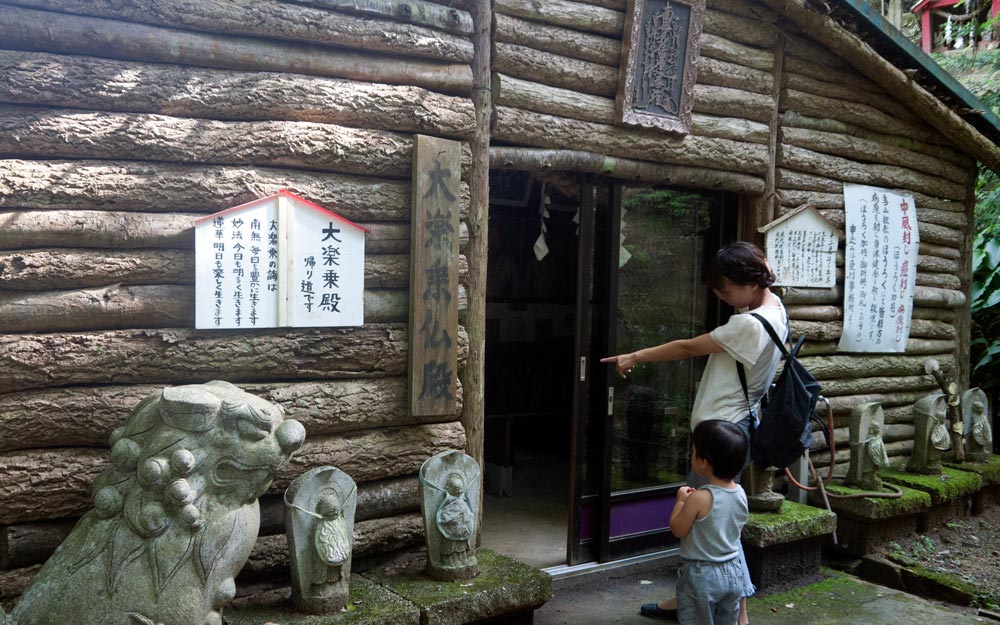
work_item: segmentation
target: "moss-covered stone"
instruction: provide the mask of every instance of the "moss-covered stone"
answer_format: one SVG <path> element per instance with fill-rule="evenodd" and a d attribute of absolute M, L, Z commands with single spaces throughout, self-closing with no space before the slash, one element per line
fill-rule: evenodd
<path fill-rule="evenodd" d="M 289 625 L 420 625 L 420 610 L 414 605 L 385 588 L 355 574 L 350 581 L 350 602 L 345 610 L 327 615 L 307 615 L 298 613 L 285 593 L 285 597 L 270 603 L 227 609 L 224 614 L 226 622 L 230 625 L 262 625 L 269 622 Z"/>
<path fill-rule="evenodd" d="M 921 513 L 930 507 L 932 502 L 931 497 L 928 493 L 910 488 L 901 488 L 902 496 L 894 498 L 876 498 L 868 497 L 844 498 L 830 497 L 829 501 L 832 509 L 837 514 L 867 521 L 912 515 Z M 838 485 L 829 485 L 826 490 L 829 494 L 843 496 L 859 494 L 866 491 Z M 814 504 L 818 502 L 819 496 L 815 492 L 810 495 Z M 886 494 L 893 492 L 886 488 Z"/>
<path fill-rule="evenodd" d="M 395 576 L 372 575 L 372 581 L 383 585 L 419 608 L 423 625 L 453 625 L 483 620 L 494 617 L 532 610 L 542 605 L 552 597 L 551 578 L 537 569 L 487 550 L 480 550 L 477 554 L 479 576 L 467 581 L 447 582 L 434 581 L 419 573 Z"/>
<path fill-rule="evenodd" d="M 785 500 L 779 513 L 751 513 L 742 534 L 743 542 L 754 547 L 762 547 L 791 542 L 832 533 L 836 527 L 836 515 L 826 510 Z"/>
<path fill-rule="evenodd" d="M 923 475 L 890 471 L 880 473 L 884 481 L 924 492 L 930 495 L 932 504 L 937 505 L 975 494 L 982 486 L 982 479 L 979 474 L 943 467 L 940 475 Z"/>
<path fill-rule="evenodd" d="M 982 463 L 976 463 L 968 462 L 959 464 L 948 462 L 944 463 L 947 467 L 961 471 L 978 474 L 982 479 L 983 486 L 1000 484 L 1000 456 L 996 455 L 991 455 L 987 461 Z"/>

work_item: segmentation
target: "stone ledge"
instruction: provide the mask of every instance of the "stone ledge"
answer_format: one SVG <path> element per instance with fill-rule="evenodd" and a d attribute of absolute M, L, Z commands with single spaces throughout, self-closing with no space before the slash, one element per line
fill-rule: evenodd
<path fill-rule="evenodd" d="M 982 479 L 979 474 L 943 467 L 940 475 L 920 475 L 893 471 L 879 472 L 883 480 L 894 484 L 927 493 L 935 506 L 962 498 L 973 496 L 982 487 Z"/>
<path fill-rule="evenodd" d="M 928 493 L 908 488 L 902 488 L 904 494 L 898 498 L 871 498 L 863 497 L 846 499 L 830 497 L 829 501 L 832 509 L 838 515 L 866 521 L 893 518 L 902 516 L 922 513 L 931 506 L 931 497 Z M 835 495 L 849 495 L 858 494 L 867 491 L 836 485 L 831 485 L 826 487 L 828 494 Z M 809 494 L 812 502 L 815 506 L 820 497 L 817 491 Z"/>
<path fill-rule="evenodd" d="M 350 600 L 346 609 L 336 613 L 320 615 L 309 615 L 298 613 L 290 601 L 290 588 L 284 587 L 272 593 L 256 596 L 236 604 L 224 611 L 224 621 L 229 625 L 263 625 L 267 623 L 279 623 L 283 625 L 420 625 L 421 613 L 417 607 L 387 589 L 359 575 L 352 575 L 350 582 Z"/>
<path fill-rule="evenodd" d="M 742 539 L 744 544 L 755 547 L 766 547 L 829 534 L 835 532 L 837 519 L 835 514 L 826 510 L 789 501 L 784 501 L 780 513 L 751 513 L 743 530 Z"/>
<path fill-rule="evenodd" d="M 477 554 L 479 575 L 469 581 L 443 582 L 428 579 L 420 571 L 397 575 L 382 575 L 375 573 L 365 573 L 372 581 L 386 587 L 419 609 L 421 625 L 458 625 L 529 613 L 552 598 L 552 582 L 550 577 L 537 569 L 487 550 L 479 550 Z"/>

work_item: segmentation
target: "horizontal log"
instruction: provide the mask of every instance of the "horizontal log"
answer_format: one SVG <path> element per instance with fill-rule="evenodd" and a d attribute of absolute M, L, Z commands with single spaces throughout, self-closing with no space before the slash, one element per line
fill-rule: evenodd
<path fill-rule="evenodd" d="M 914 306 L 922 306 L 936 308 L 959 308 L 965 305 L 966 301 L 966 296 L 965 292 L 952 290 L 929 287 L 918 286 L 914 288 Z"/>
<path fill-rule="evenodd" d="M 888 134 L 898 135 L 925 142 L 933 141 L 936 134 L 932 128 L 907 122 L 868 105 L 850 102 L 808 93 L 790 88 L 782 88 L 781 98 L 784 108 L 802 115 L 819 118 L 826 117 L 863 127 L 870 130 Z"/>
<path fill-rule="evenodd" d="M 728 62 L 747 66 L 761 71 L 770 72 L 773 66 L 774 60 L 772 52 L 734 42 L 724 37 L 704 31 L 699 39 L 699 53 L 702 57 L 706 57 Z"/>
<path fill-rule="evenodd" d="M 618 68 L 577 59 L 516 44 L 495 43 L 493 54 L 493 66 L 496 71 L 523 79 L 594 95 L 613 97 L 618 89 Z"/>
<path fill-rule="evenodd" d="M 814 191 L 833 194 L 842 194 L 844 181 L 825 177 L 825 176 L 782 168 L 778 168 L 776 172 L 777 186 L 783 189 L 790 189 Z M 898 193 L 911 195 L 914 199 L 918 209 L 925 208 L 943 211 L 965 213 L 964 201 L 949 200 L 913 191 L 912 189 L 889 189 Z"/>
<path fill-rule="evenodd" d="M 170 214 L 73 210 L 55 210 L 51 211 L 22 211 L 0 212 L 0 249 L 20 249 L 26 247 L 61 246 L 72 245 L 106 249 L 153 248 L 191 248 L 194 244 L 193 220 L 202 215 L 176 213 Z M 366 237 L 366 252 L 371 254 L 386 253 L 403 253 L 409 250 L 410 236 L 408 223 L 392 222 L 363 222 L 357 222 L 368 230 Z"/>
<path fill-rule="evenodd" d="M 958 275 L 934 273 L 918 273 L 915 279 L 915 283 L 920 286 L 940 288 L 946 289 L 961 290 L 962 286 L 961 280 Z"/>
<path fill-rule="evenodd" d="M 716 169 L 727 169 L 743 173 L 763 174 L 767 163 L 767 146 L 738 141 L 689 135 L 679 138 L 670 137 L 654 130 L 628 129 L 562 118 L 504 107 L 497 107 L 493 139 L 539 147 L 567 148 L 641 160 L 676 163 L 692 167 L 706 167 Z"/>
<path fill-rule="evenodd" d="M 817 62 L 807 57 L 801 57 L 793 44 L 792 48 L 786 48 L 786 55 L 784 61 L 784 66 L 786 73 L 799 75 L 833 84 L 846 86 L 859 91 L 864 91 L 874 96 L 887 95 L 884 89 L 880 88 L 877 84 L 855 71 L 841 67 L 833 67 L 829 65 Z"/>
<path fill-rule="evenodd" d="M 791 319 L 789 325 L 789 330 L 792 336 L 796 336 L 805 335 L 808 340 L 821 341 L 826 341 L 838 339 L 842 335 L 843 325 L 841 321 L 811 321 Z"/>
<path fill-rule="evenodd" d="M 919 254 L 929 256 L 951 260 L 962 260 L 962 255 L 960 250 L 952 247 L 939 245 L 928 243 L 921 241 L 919 248 Z"/>
<path fill-rule="evenodd" d="M 204 68 L 8 50 L 0 50 L 0 72 L 6 79 L 0 82 L 0 102 L 135 113 L 156 113 L 174 116 L 224 120 L 278 120 L 305 121 L 469 138 L 474 130 L 474 111 L 469 98 L 444 95 L 415 86 L 379 84 L 290 73 L 229 71 Z"/>
<path fill-rule="evenodd" d="M 833 287 L 828 288 L 784 287 L 784 291 L 781 297 L 784 304 L 789 305 L 808 305 L 843 304 L 843 288 L 841 283 Z"/>
<path fill-rule="evenodd" d="M 419 0 L 296 0 L 300 4 L 369 17 L 385 17 L 403 22 L 425 26 L 459 34 L 473 34 L 473 19 L 469 12 L 457 7 L 458 2 L 448 2 L 438 3 Z"/>
<path fill-rule="evenodd" d="M 815 38 L 803 33 L 799 33 L 791 30 L 786 32 L 787 41 L 786 46 L 786 54 L 789 58 L 805 60 L 824 68 L 847 72 L 851 71 L 851 67 L 844 59 L 818 43 Z"/>
<path fill-rule="evenodd" d="M 734 63 L 718 60 L 705 56 L 699 56 L 696 61 L 698 71 L 697 75 L 699 83 L 732 88 L 759 94 L 770 96 L 772 92 L 773 77 L 770 71 L 762 71 Z"/>
<path fill-rule="evenodd" d="M 952 247 L 957 249 L 963 245 L 965 237 L 965 231 L 931 223 L 919 223 L 920 238 L 930 243 Z M 829 221 L 840 228 L 844 228 L 845 218 L 844 210 L 839 209 L 820 209 L 819 212 Z"/>
<path fill-rule="evenodd" d="M 469 63 L 449 63 L 412 59 L 405 60 L 378 54 L 342 51 L 322 46 L 264 40 L 257 38 L 191 32 L 132 23 L 12 7 L 8 6 L 0 14 L 0 36 L 5 48 L 102 57 L 239 70 L 286 72 L 345 78 L 367 82 L 412 85 L 453 94 L 468 94 L 473 84 Z"/>
<path fill-rule="evenodd" d="M 114 285 L 107 287 L 54 291 L 32 291 L 0 292 L 0 332 L 55 332 L 150 328 L 193 328 L 195 320 L 195 287 L 191 285 L 147 285 L 125 286 Z M 409 317 L 408 289 L 370 289 L 366 288 L 363 295 L 365 323 L 393 323 L 406 322 Z"/>
<path fill-rule="evenodd" d="M 5 603 L 9 600 L 14 600 L 24 592 L 28 587 L 33 576 L 40 570 L 42 565 L 39 564 L 7 571 L 0 571 L 0 599 Z"/>
<path fill-rule="evenodd" d="M 514 44 L 561 55 L 572 58 L 618 68 L 621 52 L 621 40 L 582 32 L 561 27 L 542 24 L 496 12 L 495 17 L 494 40 L 499 43 Z"/>
<path fill-rule="evenodd" d="M 922 319 L 935 320 L 947 322 L 954 324 L 958 320 L 958 315 L 954 309 L 933 308 L 925 307 L 913 307 L 912 317 L 915 319 Z"/>
<path fill-rule="evenodd" d="M 176 329 L 121 330 L 68 334 L 0 334 L 0 362 L 7 372 L 0 382 L 0 392 L 77 384 L 174 384 L 224 379 L 238 383 L 267 380 L 359 378 L 402 375 L 406 370 L 408 335 L 405 324 L 370 324 L 357 328 L 326 328 L 314 330 L 262 330 L 250 335 L 221 331 Z M 458 337 L 460 367 L 464 364 L 468 348 L 468 336 L 460 325 Z"/>
<path fill-rule="evenodd" d="M 410 221 L 410 182 L 331 173 L 303 172 L 265 167 L 224 167 L 128 161 L 37 161 L 0 158 L 0 206 L 12 209 L 101 209 L 109 211 L 129 211 L 183 213 L 200 211 L 211 214 L 286 189 L 356 222 Z M 459 188 L 459 209 L 462 216 L 468 211 L 469 186 L 463 181 Z M 123 236 L 114 247 L 162 247 L 133 241 Z M 96 235 L 82 226 L 70 241 Z M 165 220 L 151 215 L 122 219 L 145 220 Z M 65 236 L 56 247 L 81 247 L 82 243 L 67 245 Z M 184 216 L 191 221 L 203 215 Z M 370 232 L 367 240 L 373 240 L 377 234 Z M 14 247 L 29 247 L 31 243 Z"/>
<path fill-rule="evenodd" d="M 894 442 L 904 440 L 913 440 L 914 432 L 914 427 L 911 425 L 905 425 L 887 424 L 883 427 L 882 434 L 882 438 L 884 442 Z M 849 441 L 849 425 L 837 425 L 833 431 L 834 439 L 834 444 L 836 448 L 847 448 Z M 818 435 L 814 437 L 813 442 L 810 448 L 811 453 L 827 450 L 825 437 Z M 817 468 L 826 468 L 817 466 Z"/>
<path fill-rule="evenodd" d="M 912 454 L 913 446 L 913 440 L 904 440 L 885 444 L 887 454 L 891 457 L 900 457 Z M 827 467 L 830 460 L 830 455 L 829 450 L 824 450 L 810 455 L 817 468 L 821 467 Z M 850 450 L 846 448 L 835 451 L 836 463 L 839 465 L 844 463 L 848 463 L 850 459 Z"/>
<path fill-rule="evenodd" d="M 497 0 L 492 4 L 495 13 L 518 17 L 536 22 L 569 28 L 580 31 L 620 37 L 624 28 L 624 12 L 567 0 L 548 0 L 541 2 L 530 0 Z"/>
<path fill-rule="evenodd" d="M 778 15 L 773 11 L 757 2 L 740 0 L 707 0 L 706 6 L 714 10 L 762 21 L 773 25 L 778 19 Z"/>
<path fill-rule="evenodd" d="M 490 151 L 491 168 L 537 172 L 551 172 L 570 171 L 592 173 L 619 179 L 704 189 L 720 189 L 757 195 L 764 193 L 765 185 L 763 178 L 748 175 L 703 168 L 667 165 L 612 157 L 589 152 L 524 148 L 492 147 Z"/>
<path fill-rule="evenodd" d="M 414 474 L 429 456 L 451 449 L 463 449 L 465 444 L 464 430 L 459 422 L 451 422 L 348 433 L 341 436 L 307 438 L 302 449 L 278 475 L 267 492 L 274 494 L 281 493 L 294 478 L 310 468 L 329 465 L 338 467 L 358 482 L 370 481 Z M 108 463 L 106 450 L 87 448 L 60 448 L 0 453 L 0 491 L 6 504 L 0 512 L 0 524 L 11 524 L 81 515 L 91 508 L 90 489 L 93 482 Z"/>
<path fill-rule="evenodd" d="M 920 124 L 920 120 L 902 104 L 887 93 L 876 93 L 863 89 L 854 88 L 842 83 L 835 83 L 792 72 L 786 72 L 784 78 L 784 86 L 802 92 L 848 102 L 852 102 L 866 105 L 911 123 Z"/>
<path fill-rule="evenodd" d="M 826 397 L 831 398 L 837 396 L 916 391 L 931 391 L 937 387 L 936 382 L 932 376 L 925 375 L 912 376 L 873 377 L 839 380 L 827 380 L 822 382 L 822 394 Z"/>
<path fill-rule="evenodd" d="M 782 132 L 783 143 L 816 151 L 866 162 L 872 162 L 905 167 L 944 178 L 954 183 L 965 184 L 970 175 L 970 171 L 943 160 L 895 146 L 882 144 L 862 138 L 835 133 L 790 127 L 783 127 Z"/>
<path fill-rule="evenodd" d="M 974 170 L 977 163 L 966 155 L 951 148 L 937 143 L 920 141 L 909 137 L 881 132 L 861 127 L 855 124 L 827 117 L 818 117 L 806 115 L 795 111 L 787 110 L 782 113 L 782 125 L 786 126 L 840 134 L 862 138 L 883 145 L 889 145 L 917 152 L 945 160 L 968 171 Z"/>
<path fill-rule="evenodd" d="M 354 563 L 366 557 L 370 557 L 404 548 L 422 544 L 424 539 L 423 519 L 421 513 L 410 513 L 392 517 L 355 522 L 352 551 Z M 289 550 L 285 533 L 259 537 L 246 563 L 240 572 L 236 582 L 241 584 L 257 579 L 273 580 L 287 574 L 289 567 Z"/>
<path fill-rule="evenodd" d="M 878 393 L 833 397 L 829 398 L 835 415 L 842 415 L 849 414 L 854 407 L 863 403 L 876 402 L 882 404 L 883 408 L 903 407 L 907 410 L 911 409 L 912 404 L 927 396 L 927 391 L 914 391 L 887 393 Z"/>
<path fill-rule="evenodd" d="M 725 38 L 731 41 L 759 48 L 770 49 L 777 40 L 778 30 L 774 25 L 755 18 L 750 18 L 730 13 L 709 9 L 705 11 L 703 28 L 704 32 Z"/>
<path fill-rule="evenodd" d="M 61 447 L 107 447 L 109 434 L 123 423 L 142 398 L 162 389 L 163 385 L 113 385 L 104 386 L 79 386 L 0 393 L 0 451 Z M 330 435 L 370 428 L 395 427 L 455 419 L 457 415 L 421 417 L 411 416 L 407 410 L 407 389 L 405 376 L 352 380 L 333 380 L 312 382 L 240 384 L 246 391 L 280 405 L 286 410 L 286 416 L 301 421 L 309 437 Z M 457 402 L 459 413 L 462 405 L 462 388 L 459 383 Z"/>
<path fill-rule="evenodd" d="M 806 356 L 799 359 L 815 378 L 820 380 L 880 376 L 900 376 L 921 375 L 926 356 L 871 354 L 864 355 Z M 955 357 L 949 354 L 941 356 L 939 360 L 942 370 L 955 370 Z"/>
<path fill-rule="evenodd" d="M 958 340 L 930 339 L 914 338 L 910 337 L 906 343 L 905 354 L 926 354 L 933 355 L 943 353 L 954 353 L 958 348 Z M 827 341 L 814 341 L 806 342 L 800 351 L 801 356 L 812 355 L 830 355 L 838 353 L 838 340 Z"/>
<path fill-rule="evenodd" d="M 374 131 L 310 122 L 227 122 L 142 114 L 112 113 L 0 106 L 0 152 L 10 156 L 53 158 L 106 158 L 218 164 L 278 166 L 402 178 L 411 176 L 413 143 L 411 136 L 385 131 Z M 65 141 L 67 135 L 73 136 L 75 141 Z"/>
<path fill-rule="evenodd" d="M 252 4 L 235 0 L 201 0 L 195 4 L 179 0 L 132 0 L 127 4 L 112 0 L 14 0 L 22 6 L 92 17 L 109 18 L 126 22 L 190 30 L 209 34 L 246 35 L 285 41 L 333 46 L 469 64 L 474 53 L 470 38 L 417 25 L 371 16 L 361 19 L 331 11 L 272 0 L 255 0 Z"/>
<path fill-rule="evenodd" d="M 864 163 L 841 157 L 828 155 L 782 143 L 779 165 L 784 168 L 819 174 L 836 171 L 842 181 L 898 188 L 911 188 L 918 191 L 954 200 L 964 200 L 966 193 L 965 185 L 954 183 L 939 177 L 896 166 Z"/>
<path fill-rule="evenodd" d="M 19 290 L 48 290 L 126 285 L 190 285 L 195 283 L 195 251 L 191 248 L 179 249 L 95 250 L 82 248 L 58 248 L 54 249 L 25 249 L 9 252 L 0 252 L 0 289 Z M 409 256 L 404 254 L 376 254 L 366 253 L 364 261 L 364 284 L 366 289 L 408 288 L 410 276 Z M 464 256 L 460 256 L 460 278 L 467 269 Z M 0 292 L 0 300 L 9 300 L 13 294 Z"/>
<path fill-rule="evenodd" d="M 782 206 L 792 209 L 808 203 L 821 210 L 842 210 L 844 206 L 844 197 L 842 193 L 824 193 L 808 191 L 793 191 L 781 189 L 779 195 Z M 967 218 L 964 213 L 928 208 L 921 208 L 918 201 L 916 210 L 918 225 L 929 224 L 943 226 L 953 229 L 964 229 L 967 224 Z"/>
<path fill-rule="evenodd" d="M 817 321 L 834 321 L 843 319 L 843 310 L 842 306 L 826 305 L 787 305 L 786 309 L 791 320 Z M 923 319 L 943 321 L 953 323 L 958 319 L 955 311 L 947 309 L 918 307 L 912 310 L 912 319 Z"/>
<path fill-rule="evenodd" d="M 729 88 L 697 84 L 694 88 L 694 113 L 691 120 L 693 134 L 726 138 L 742 138 L 762 142 L 766 139 L 767 128 L 762 124 L 748 124 L 744 120 L 768 121 L 774 104 L 770 97 Z M 616 123 L 615 101 L 611 98 L 582 93 L 574 90 L 555 87 L 497 73 L 492 76 L 495 105 L 610 125 Z M 720 119 L 720 116 L 729 116 L 735 119 Z"/>

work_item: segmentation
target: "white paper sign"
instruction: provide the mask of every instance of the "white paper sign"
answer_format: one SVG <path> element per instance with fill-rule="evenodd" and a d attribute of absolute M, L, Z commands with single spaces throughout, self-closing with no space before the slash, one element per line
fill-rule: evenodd
<path fill-rule="evenodd" d="M 196 274 L 196 329 L 354 326 L 363 325 L 364 269 L 364 229 L 314 204 L 285 191 L 197 220 L 195 224 Z"/>
<path fill-rule="evenodd" d="M 830 288 L 836 285 L 836 258 L 839 239 L 836 229 L 820 215 L 812 210 L 805 210 L 767 231 L 765 246 L 768 260 L 777 278 L 775 284 L 781 286 L 798 286 L 814 288 Z"/>
<path fill-rule="evenodd" d="M 844 328 L 837 350 L 848 352 L 904 352 L 910 329 L 919 243 L 919 234 L 913 197 L 870 186 L 844 184 L 846 222 Z"/>

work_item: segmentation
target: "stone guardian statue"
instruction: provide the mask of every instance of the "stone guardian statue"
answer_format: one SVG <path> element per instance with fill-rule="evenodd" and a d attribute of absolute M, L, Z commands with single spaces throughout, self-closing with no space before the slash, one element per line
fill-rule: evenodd
<path fill-rule="evenodd" d="M 475 577 L 478 573 L 475 549 L 477 515 L 479 506 L 479 486 L 480 472 L 477 462 L 466 454 L 456 451 L 445 451 L 426 460 L 419 471 L 421 490 L 421 504 L 428 551 L 428 572 L 431 577 L 445 581 L 465 580 Z"/>
<path fill-rule="evenodd" d="M 988 399 L 984 391 L 979 388 L 973 388 L 963 393 L 961 404 L 962 408 L 967 454 L 967 460 L 974 462 L 986 462 L 992 453 L 993 445 L 991 419 Z"/>
<path fill-rule="evenodd" d="M 289 548 L 292 577 L 292 597 L 294 605 L 302 612 L 316 614 L 337 612 L 348 604 L 350 593 L 350 575 L 356 502 L 356 483 L 346 473 L 334 467 L 326 466 L 313 469 L 296 478 L 285 492 L 285 525 Z"/>
<path fill-rule="evenodd" d="M 122 625 L 222 625 L 222 607 L 236 596 L 235 576 L 246 562 L 257 539 L 259 524 L 258 497 L 266 491 L 276 473 L 304 443 L 305 431 L 297 421 L 284 419 L 283 409 L 225 382 L 216 382 L 166 388 L 143 399 L 121 427 L 111 433 L 110 465 L 94 484 L 94 509 L 81 518 L 65 541 L 39 571 L 6 621 L 3 625 L 64 625 L 68 623 Z"/>
<path fill-rule="evenodd" d="M 885 445 L 882 437 L 884 428 L 884 414 L 881 404 L 876 402 L 870 402 L 855 406 L 852 410 L 849 432 L 850 439 L 850 464 L 844 484 L 869 491 L 880 492 L 882 488 L 882 481 L 878 474 L 878 469 L 888 467 L 889 461 Z"/>
<path fill-rule="evenodd" d="M 947 397 L 939 392 L 920 399 L 914 406 L 914 422 L 915 428 L 914 449 L 906 468 L 909 473 L 930 474 L 940 473 L 942 452 L 951 448 L 951 440 L 947 425 L 947 414 L 948 408 Z"/>

